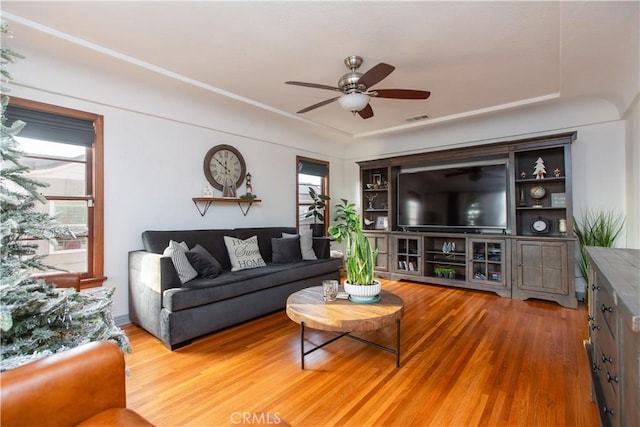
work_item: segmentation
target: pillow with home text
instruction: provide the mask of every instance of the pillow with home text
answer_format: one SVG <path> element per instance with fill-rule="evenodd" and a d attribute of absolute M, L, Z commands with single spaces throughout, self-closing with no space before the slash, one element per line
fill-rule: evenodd
<path fill-rule="evenodd" d="M 228 236 L 224 236 L 224 240 L 232 267 L 230 271 L 237 271 L 266 266 L 266 265 L 259 251 L 257 235 L 244 240 L 239 239 Z"/>

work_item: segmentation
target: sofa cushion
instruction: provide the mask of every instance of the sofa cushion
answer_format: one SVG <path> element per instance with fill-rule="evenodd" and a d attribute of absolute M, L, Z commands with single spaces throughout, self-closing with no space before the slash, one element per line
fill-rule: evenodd
<path fill-rule="evenodd" d="M 184 242 L 179 243 L 173 240 L 171 240 L 168 247 L 163 251 L 163 255 L 170 257 L 177 272 L 181 283 L 183 284 L 196 277 L 198 274 L 194 268 L 190 264 L 186 255 L 186 252 L 188 248 Z"/>
<path fill-rule="evenodd" d="M 198 277 L 209 278 L 214 278 L 218 276 L 222 270 L 220 263 L 203 247 L 199 244 L 196 245 L 185 253 L 191 265 L 198 273 Z"/>
<path fill-rule="evenodd" d="M 234 230 L 226 229 L 220 229 L 218 230 L 189 230 L 167 231 L 150 230 L 142 233 L 142 238 L 144 249 L 149 252 L 162 254 L 164 249 L 167 247 L 170 240 L 183 241 L 191 248 L 198 244 L 202 246 L 221 264 L 222 268 L 227 270 L 231 267 L 226 247 L 224 243 L 223 236 L 228 236 L 237 237 Z"/>
<path fill-rule="evenodd" d="M 224 240 L 231 263 L 231 271 L 235 272 L 240 270 L 256 268 L 266 266 L 265 262 L 261 256 L 256 235 L 244 240 L 226 236 L 224 236 Z"/>
<path fill-rule="evenodd" d="M 314 260 L 318 259 L 314 250 L 313 245 L 313 235 L 311 229 L 302 229 L 299 235 L 286 233 L 282 233 L 282 238 L 291 238 L 299 236 L 300 240 L 301 255 L 303 260 Z"/>
<path fill-rule="evenodd" d="M 271 238 L 281 238 L 283 233 L 296 234 L 296 229 L 292 227 L 257 227 L 253 228 L 238 228 L 234 230 L 237 238 L 246 239 L 253 236 L 257 236 L 261 256 L 266 263 L 270 263 L 272 260 L 272 255 Z"/>
<path fill-rule="evenodd" d="M 264 289 L 335 272 L 341 268 L 341 260 L 328 258 L 315 261 L 302 261 L 294 263 L 270 264 L 263 268 L 251 269 L 234 272 L 224 271 L 217 277 L 213 279 L 196 278 L 187 283 L 182 287 L 165 290 L 163 296 L 163 307 L 173 312 L 200 306 L 254 292 Z"/>
<path fill-rule="evenodd" d="M 300 236 L 296 236 L 291 238 L 272 238 L 272 261 L 275 263 L 283 263 L 300 261 L 302 260 L 302 256 L 300 244 Z"/>

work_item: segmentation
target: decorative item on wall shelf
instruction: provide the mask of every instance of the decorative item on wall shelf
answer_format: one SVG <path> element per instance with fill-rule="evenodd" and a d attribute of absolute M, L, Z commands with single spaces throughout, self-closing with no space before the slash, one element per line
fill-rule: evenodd
<path fill-rule="evenodd" d="M 520 178 L 524 180 L 525 178 L 526 180 L 527 175 L 525 171 L 521 171 L 520 176 Z"/>
<path fill-rule="evenodd" d="M 252 177 L 250 173 L 248 172 L 245 177 L 246 183 L 246 194 L 247 196 L 251 196 L 253 194 L 252 185 Z"/>
<path fill-rule="evenodd" d="M 382 184 L 382 178 L 381 174 L 373 174 L 372 177 L 374 188 L 380 188 Z"/>
<path fill-rule="evenodd" d="M 529 193 L 531 198 L 535 200 L 535 203 L 533 207 L 539 208 L 543 206 L 540 201 L 546 194 L 546 191 L 544 187 L 537 185 L 536 185 L 532 187 L 531 188 Z"/>
<path fill-rule="evenodd" d="M 204 184 L 202 191 L 202 197 L 207 198 L 212 198 L 214 195 L 212 186 L 207 183 Z"/>
<path fill-rule="evenodd" d="M 234 182 L 230 179 L 228 179 L 226 183 L 223 186 L 223 195 L 221 195 L 225 198 L 235 198 L 236 196 L 236 187 Z"/>
<path fill-rule="evenodd" d="M 560 168 L 556 168 L 555 170 L 554 168 L 554 173 L 555 177 L 560 177 L 561 175 L 561 170 Z"/>
<path fill-rule="evenodd" d="M 535 167 L 532 175 L 534 175 L 536 180 L 537 179 L 544 179 L 544 178 L 546 174 L 546 170 L 544 162 L 542 158 L 540 157 L 539 156 L 535 163 Z"/>

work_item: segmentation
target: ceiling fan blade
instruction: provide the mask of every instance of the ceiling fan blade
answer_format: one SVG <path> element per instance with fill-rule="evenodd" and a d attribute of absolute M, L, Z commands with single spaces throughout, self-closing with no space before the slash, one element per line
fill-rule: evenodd
<path fill-rule="evenodd" d="M 340 91 L 340 89 L 339 88 L 326 85 L 311 83 L 302 82 L 294 81 L 286 81 L 285 84 L 287 84 L 306 87 L 322 89 L 330 90 L 335 91 Z"/>
<path fill-rule="evenodd" d="M 307 112 L 323 106 L 333 102 L 340 98 L 341 97 L 334 97 L 307 107 L 299 111 L 296 112 L 299 114 L 305 113 Z"/>
<path fill-rule="evenodd" d="M 409 99 L 428 99 L 431 93 L 432 92 L 419 90 L 399 89 L 377 89 L 371 92 L 371 96 L 375 96 L 379 98 Z"/>
<path fill-rule="evenodd" d="M 367 104 L 367 105 L 365 108 L 358 112 L 358 113 L 362 119 L 366 119 L 370 118 L 374 116 L 374 113 L 372 108 L 370 104 Z"/>
<path fill-rule="evenodd" d="M 368 88 L 369 88 L 382 80 L 387 77 L 390 73 L 394 71 L 395 67 L 391 65 L 384 63 L 380 63 L 375 66 L 362 75 L 358 81 L 358 85 L 362 84 Z"/>

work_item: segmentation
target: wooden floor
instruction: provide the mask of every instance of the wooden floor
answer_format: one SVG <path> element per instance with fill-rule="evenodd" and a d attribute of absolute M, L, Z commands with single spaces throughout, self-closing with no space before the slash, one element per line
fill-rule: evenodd
<path fill-rule="evenodd" d="M 306 357 L 306 370 L 300 370 L 299 326 L 288 319 L 284 311 L 196 340 L 188 346 L 171 353 L 156 339 L 141 329 L 129 325 L 125 328 L 135 351 L 125 358 L 132 374 L 127 378 L 128 405 L 158 426 L 185 426 L 254 425 L 339 426 L 598 426 L 597 409 L 590 399 L 589 370 L 582 342 L 587 335 L 586 309 L 570 310 L 550 302 L 510 300 L 486 293 L 409 283 L 383 281 L 383 288 L 402 297 L 405 304 L 401 341 L 401 368 L 396 368 L 394 355 L 349 339 L 343 338 Z M 395 327 L 359 335 L 391 347 L 395 345 Z M 308 333 L 309 343 L 319 343 L 332 335 L 328 333 Z"/>

